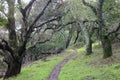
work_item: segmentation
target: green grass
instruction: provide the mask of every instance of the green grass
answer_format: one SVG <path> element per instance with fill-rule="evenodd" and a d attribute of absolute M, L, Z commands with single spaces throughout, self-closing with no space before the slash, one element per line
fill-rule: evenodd
<path fill-rule="evenodd" d="M 54 67 L 56 65 L 63 60 L 66 56 L 70 55 L 73 51 L 74 50 L 68 50 L 70 51 L 66 51 L 61 54 L 58 55 L 54 55 L 47 58 L 47 61 L 43 62 L 45 61 L 40 60 L 32 63 L 28 65 L 23 68 L 22 69 L 21 75 L 20 73 L 17 77 L 10 78 L 9 80 L 47 80 L 48 77 L 50 73 Z M 2 80 L 1 78 L 0 80 Z"/>
<path fill-rule="evenodd" d="M 120 48 L 120 44 L 113 44 L 113 53 L 114 55 L 112 57 L 105 59 L 102 58 L 102 49 L 100 45 L 100 43 L 97 43 L 93 44 L 93 54 L 86 56 L 85 47 L 79 48 L 81 49 L 75 48 L 78 52 L 78 54 L 67 63 L 62 69 L 59 76 L 59 80 L 120 80 Z M 32 63 L 28 65 L 23 68 L 21 74 L 20 74 L 16 77 L 11 78 L 8 80 L 47 80 L 48 77 L 53 68 L 67 56 L 74 51 L 70 47 L 67 52 L 63 52 L 67 54 L 54 55 L 47 58 L 47 61 L 44 61 L 40 60 Z"/>
<path fill-rule="evenodd" d="M 120 54 L 119 55 L 120 51 L 120 43 L 119 45 L 117 44 L 113 45 L 113 51 L 114 55 L 110 58 L 106 59 L 102 59 L 102 49 L 100 45 L 98 44 L 100 43 L 97 43 L 93 45 L 93 54 L 89 56 L 85 56 L 85 50 L 84 48 L 78 49 L 77 50 L 79 54 L 76 56 L 71 60 L 63 67 L 61 73 L 60 71 L 59 80 L 120 80 Z"/>

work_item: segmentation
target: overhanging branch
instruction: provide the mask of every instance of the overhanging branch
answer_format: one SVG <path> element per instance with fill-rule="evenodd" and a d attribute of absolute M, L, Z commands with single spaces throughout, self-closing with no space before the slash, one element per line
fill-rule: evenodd
<path fill-rule="evenodd" d="M 120 22 L 118 26 L 115 31 L 114 29 L 111 33 L 110 31 L 107 36 L 111 36 L 110 35 L 115 33 L 119 31 L 120 29 Z"/>
<path fill-rule="evenodd" d="M 51 29 L 55 32 L 59 31 L 66 26 L 77 22 L 75 21 L 72 21 L 68 22 L 64 24 L 60 24 L 56 25 L 58 24 L 54 24 L 52 25 L 57 27 L 52 28 L 54 27 L 47 27 L 44 31 L 44 32 L 49 29 Z"/>
<path fill-rule="evenodd" d="M 53 17 L 43 22 L 39 25 L 34 27 L 34 28 L 38 28 L 46 24 L 56 20 L 59 19 L 63 18 L 62 17 L 60 14 L 59 16 Z"/>
<path fill-rule="evenodd" d="M 26 32 L 25 36 L 25 40 L 24 44 L 26 44 L 27 40 L 29 39 L 31 34 L 34 30 L 32 30 L 36 27 L 33 25 L 35 25 L 38 20 L 39 20 L 41 16 L 43 16 L 44 13 L 47 8 L 51 2 L 51 0 L 48 0 L 48 1 L 44 8 L 43 9 L 36 18 L 33 22 L 29 27 L 29 28 Z"/>
<path fill-rule="evenodd" d="M 53 36 L 54 32 L 53 31 L 49 39 L 47 39 L 43 41 L 39 41 L 37 42 L 32 46 L 29 48 L 35 47 L 39 42 L 39 44 L 43 44 L 51 40 Z"/>
<path fill-rule="evenodd" d="M 66 24 L 58 25 L 54 25 L 58 27 L 56 28 L 52 28 L 54 27 L 48 28 L 47 27 L 44 31 L 44 32 L 48 30 L 48 29 L 52 29 L 53 31 L 51 34 L 50 38 L 43 41 L 41 41 L 35 42 L 37 43 L 32 46 L 33 47 L 38 43 L 42 44 L 47 42 L 51 40 L 55 32 L 59 31 L 63 28 L 65 28 L 63 27 L 71 24 L 76 23 L 76 21 L 69 21 L 71 22 L 67 22 Z"/>
<path fill-rule="evenodd" d="M 40 18 L 45 12 L 45 11 L 49 5 L 52 1 L 51 0 L 47 0 L 49 1 L 47 3 L 43 9 L 36 18 L 31 25 L 30 27 L 31 29 L 34 25 Z"/>
<path fill-rule="evenodd" d="M 95 7 L 88 3 L 84 0 L 82 0 L 82 1 L 84 5 L 89 7 L 94 13 L 96 16 L 97 14 L 97 12 Z"/>
<path fill-rule="evenodd" d="M 18 0 L 19 8 L 24 18 L 26 18 L 26 14 L 28 16 L 29 13 L 33 4 L 36 0 L 32 0 L 26 5 L 24 9 L 23 9 L 22 5 L 21 0 Z M 28 11 L 28 15 L 27 13 Z"/>

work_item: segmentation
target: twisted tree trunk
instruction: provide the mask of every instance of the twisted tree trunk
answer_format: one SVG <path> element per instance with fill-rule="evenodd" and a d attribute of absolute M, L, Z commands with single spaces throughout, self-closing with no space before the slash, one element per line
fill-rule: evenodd
<path fill-rule="evenodd" d="M 4 79 L 14 76 L 15 76 L 20 73 L 21 70 L 22 60 L 21 61 L 11 60 L 8 64 L 7 62 L 8 68 L 7 66 L 7 70 L 5 74 Z"/>

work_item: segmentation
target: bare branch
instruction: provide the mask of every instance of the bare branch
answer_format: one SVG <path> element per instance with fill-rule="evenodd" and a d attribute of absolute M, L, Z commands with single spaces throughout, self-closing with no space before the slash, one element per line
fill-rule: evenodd
<path fill-rule="evenodd" d="M 76 21 L 70 21 L 72 22 L 67 22 L 67 23 L 62 25 L 58 25 L 60 28 L 55 29 L 55 31 L 60 31 L 63 27 L 71 24 L 76 23 Z"/>
<path fill-rule="evenodd" d="M 120 38 L 117 37 L 117 38 L 120 42 Z"/>
<path fill-rule="evenodd" d="M 36 0 L 31 0 L 28 4 L 24 9 L 26 11 L 31 7 Z"/>
<path fill-rule="evenodd" d="M 58 20 L 56 19 L 61 19 L 62 17 L 60 14 L 59 16 L 53 17 L 43 22 L 38 26 L 34 27 L 35 28 L 41 27 L 42 26 L 53 21 Z"/>
<path fill-rule="evenodd" d="M 88 3 L 84 0 L 82 0 L 82 1 L 84 5 L 89 7 L 94 13 L 96 16 L 97 14 L 97 12 L 95 7 Z"/>
<path fill-rule="evenodd" d="M 18 0 L 19 8 L 23 16 L 23 18 L 27 18 L 26 17 L 29 16 L 30 11 L 33 4 L 36 0 L 32 0 L 27 4 L 29 5 L 25 5 L 27 6 L 23 9 L 22 5 L 21 0 Z M 27 15 L 28 16 L 26 16 L 26 15 Z"/>
<path fill-rule="evenodd" d="M 25 38 L 24 45 L 26 44 L 28 39 L 29 39 L 31 34 L 34 30 L 32 29 L 36 28 L 34 26 L 36 23 L 44 13 L 48 6 L 51 2 L 51 0 L 48 0 L 48 1 L 44 8 L 43 9 L 33 22 L 29 27 L 29 28 L 26 32 Z M 41 26 L 44 25 L 43 23 Z M 32 0 L 34 1 L 36 0 Z M 27 7 L 26 9 L 28 9 Z"/>
<path fill-rule="evenodd" d="M 43 27 L 41 27 L 36 30 L 35 31 L 33 35 L 31 37 L 32 39 L 35 35 L 35 34 L 41 31 Z"/>
<path fill-rule="evenodd" d="M 32 29 L 42 27 L 44 25 L 48 23 L 56 20 L 61 18 L 61 16 L 58 16 L 50 19 L 49 19 L 46 21 L 42 23 L 38 26 L 31 28 L 30 29 L 30 30 L 26 32 L 25 40 L 26 40 L 24 44 L 26 44 L 26 43 L 28 40 L 30 36 L 30 35 L 34 30 Z"/>
<path fill-rule="evenodd" d="M 46 28 L 45 31 L 49 30 L 47 29 L 52 29 L 53 31 L 51 36 L 50 37 L 50 38 L 40 42 L 41 41 L 37 42 L 36 43 L 34 46 L 38 43 L 42 44 L 47 42 L 51 40 L 55 32 L 59 31 L 63 28 L 65 28 L 63 27 L 71 24 L 76 23 L 76 21 L 72 21 L 70 22 L 69 22 L 65 24 L 61 25 L 62 24 L 59 25 L 55 25 L 58 27 L 56 28 L 50 27 L 52 28 Z"/>
<path fill-rule="evenodd" d="M 75 21 L 71 21 L 69 22 L 65 23 L 67 24 L 60 24 L 56 25 L 58 24 L 54 24 L 52 25 L 57 27 L 52 28 L 54 27 L 47 27 L 44 31 L 44 32 L 49 29 L 51 29 L 55 32 L 59 31 L 66 26 L 77 22 Z"/>
<path fill-rule="evenodd" d="M 69 12 L 69 10 L 66 11 L 66 12 L 60 15 L 59 15 L 52 17 L 49 19 L 43 22 L 39 25 L 34 27 L 35 28 L 41 27 L 42 26 L 48 23 L 52 22 L 56 20 L 59 20 Z M 57 24 L 57 26 L 58 26 L 58 25 Z"/>
<path fill-rule="evenodd" d="M 110 31 L 107 36 L 109 36 L 114 33 L 118 32 L 120 29 L 120 22 L 118 26 L 115 31 L 114 29 L 111 33 Z"/>
<path fill-rule="evenodd" d="M 48 28 L 48 26 L 44 31 L 44 32 L 50 29 L 54 30 L 53 31 L 50 37 L 50 38 L 40 42 L 41 41 L 36 42 L 36 44 L 34 46 L 38 43 L 42 44 L 47 42 L 51 40 L 55 32 L 59 31 L 64 28 L 64 26 L 70 25 L 71 24 L 76 23 L 76 21 L 72 21 L 65 24 L 64 24 L 60 25 L 62 24 L 58 25 L 55 24 L 56 27 L 55 28 L 51 27 Z M 33 46 L 32 45 L 32 47 L 33 47 Z"/>
<path fill-rule="evenodd" d="M 39 41 L 37 42 L 32 46 L 30 47 L 35 47 L 35 45 L 39 43 L 42 44 L 47 42 L 51 40 L 53 36 L 54 32 L 53 31 L 49 39 L 47 39 L 43 41 Z"/>
<path fill-rule="evenodd" d="M 40 18 L 44 13 L 47 8 L 51 2 L 51 0 L 49 0 L 43 9 L 36 18 L 31 25 L 30 27 L 31 29 L 34 25 Z"/>
<path fill-rule="evenodd" d="M 50 38 L 40 42 L 40 40 L 38 43 L 42 44 L 47 42 L 51 40 L 53 36 L 54 32 L 53 31 L 50 37 Z"/>
<path fill-rule="evenodd" d="M 21 0 L 17 0 L 17 1 L 19 5 L 19 9 L 21 13 L 23 12 L 23 8 L 22 5 Z"/>

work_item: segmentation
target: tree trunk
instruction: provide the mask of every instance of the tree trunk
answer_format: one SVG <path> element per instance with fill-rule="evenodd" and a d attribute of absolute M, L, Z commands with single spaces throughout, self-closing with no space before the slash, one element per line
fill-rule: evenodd
<path fill-rule="evenodd" d="M 77 40 L 78 40 L 80 31 L 78 29 L 77 34 L 77 35 L 75 39 L 74 44 L 76 44 Z"/>
<path fill-rule="evenodd" d="M 18 56 L 17 57 L 18 53 L 16 53 L 16 56 L 14 55 L 14 57 L 10 55 L 12 54 L 15 54 L 15 53 L 11 53 L 6 55 L 5 55 L 4 59 L 4 63 L 5 61 L 7 65 L 7 69 L 5 74 L 4 79 L 6 79 L 10 77 L 15 76 L 20 73 L 22 64 L 22 61 L 23 57 L 21 56 L 22 57 Z"/>
<path fill-rule="evenodd" d="M 92 52 L 92 39 L 91 41 L 92 32 L 89 32 L 86 28 L 86 26 L 84 26 L 83 22 L 80 22 L 80 26 L 84 35 L 85 42 L 86 46 L 86 55 L 90 55 Z"/>
<path fill-rule="evenodd" d="M 101 40 L 103 51 L 103 58 L 107 58 L 111 56 L 112 56 L 112 48 L 111 41 L 109 37 L 110 36 L 106 36 L 107 30 L 106 32 L 107 28 L 105 24 L 105 22 L 103 18 L 103 5 L 105 0 L 99 0 L 98 7 L 98 11 L 96 12 L 98 12 L 97 16 L 98 18 L 99 32 L 99 33 Z"/>
<path fill-rule="evenodd" d="M 14 9 L 15 4 L 15 0 L 7 0 L 8 6 L 9 6 L 8 9 L 9 10 L 8 15 L 8 24 L 6 26 L 9 32 L 9 43 L 12 48 L 16 48 L 17 46 L 17 40 L 15 28 L 15 19 L 14 15 L 15 7 Z"/>
<path fill-rule="evenodd" d="M 86 45 L 86 51 L 87 51 L 86 55 L 90 55 L 92 52 L 92 42 L 90 34 L 89 36 L 88 43 Z"/>
<path fill-rule="evenodd" d="M 112 56 L 112 48 L 111 41 L 108 36 L 103 36 L 101 42 L 102 42 L 103 52 L 103 58 L 107 58 Z"/>
<path fill-rule="evenodd" d="M 9 63 L 8 64 L 7 70 L 5 74 L 4 79 L 14 76 L 15 76 L 20 73 L 21 69 L 22 61 L 17 62 L 19 61 L 13 61 L 15 60 L 12 61 Z"/>
<path fill-rule="evenodd" d="M 71 41 L 72 35 L 72 28 L 74 27 L 70 26 L 69 30 L 69 34 L 66 42 L 66 47 L 67 49 Z"/>
<path fill-rule="evenodd" d="M 71 39 L 71 37 L 73 36 L 69 36 L 67 41 L 66 43 L 66 47 L 67 49 L 70 43 Z"/>

